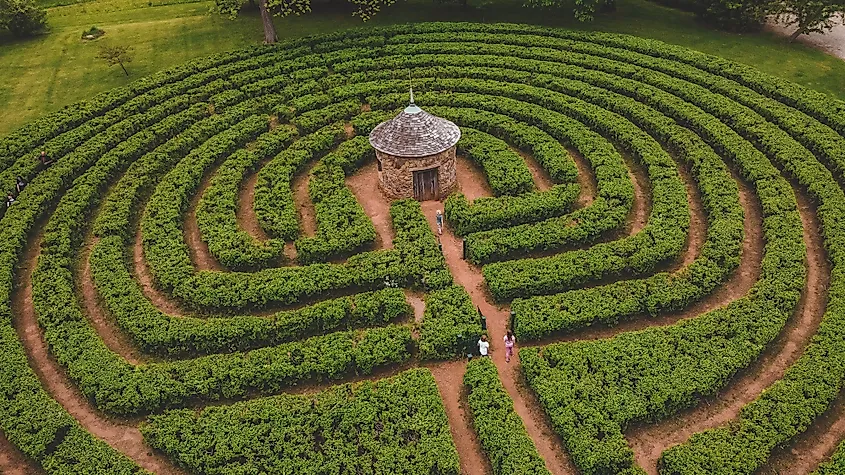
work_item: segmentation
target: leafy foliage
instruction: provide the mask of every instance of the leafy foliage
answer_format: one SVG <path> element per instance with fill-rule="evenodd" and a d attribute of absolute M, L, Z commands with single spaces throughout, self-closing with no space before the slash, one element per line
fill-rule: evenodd
<path fill-rule="evenodd" d="M 490 358 L 479 358 L 470 361 L 463 379 L 469 390 L 467 400 L 472 416 L 473 425 L 480 439 L 485 452 L 490 460 L 495 474 L 525 474 L 546 475 L 550 473 L 528 434 L 522 421 L 514 410 L 513 402 L 499 380 L 498 371 Z"/>
<path fill-rule="evenodd" d="M 38 7 L 33 0 L 2 0 L 0 3 L 0 29 L 7 29 L 16 36 L 22 37 L 34 35 L 46 27 L 46 11 Z"/>
<path fill-rule="evenodd" d="M 450 434 L 445 411 L 434 379 L 428 369 L 413 369 L 381 381 L 342 385 L 308 396 L 284 395 L 239 403 L 229 406 L 207 408 L 201 411 L 179 410 L 152 417 L 141 427 L 145 438 L 152 446 L 169 454 L 192 471 L 213 474 L 239 472 L 316 474 L 320 473 L 403 474 L 419 474 L 456 475 L 460 473 L 458 454 Z"/>

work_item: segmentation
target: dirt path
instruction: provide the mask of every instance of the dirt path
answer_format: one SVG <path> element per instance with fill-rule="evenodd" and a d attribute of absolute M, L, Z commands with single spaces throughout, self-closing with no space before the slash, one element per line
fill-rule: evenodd
<path fill-rule="evenodd" d="M 626 154 L 623 154 L 624 160 L 627 166 L 628 172 L 634 188 L 634 197 L 632 207 L 626 223 L 627 223 L 625 234 L 630 235 L 636 234 L 644 228 L 647 223 L 649 215 L 651 211 L 651 189 L 649 180 L 645 171 L 642 166 Z"/>
<path fill-rule="evenodd" d="M 81 302 L 84 313 L 95 329 L 98 335 L 110 350 L 120 355 L 130 363 L 134 365 L 140 364 L 142 360 L 137 350 L 129 339 L 127 335 L 121 332 L 116 323 L 100 302 L 98 293 L 93 279 L 90 262 L 90 255 L 94 246 L 99 242 L 99 238 L 89 235 L 80 254 L 81 269 L 76 269 L 76 279 L 78 291 L 81 295 Z"/>
<path fill-rule="evenodd" d="M 456 172 L 458 179 L 458 191 L 464 194 L 467 199 L 471 201 L 481 197 L 488 197 L 493 195 L 486 176 L 481 168 L 468 158 L 462 155 L 458 155 L 456 161 Z M 443 210 L 441 202 L 439 209 Z"/>
<path fill-rule="evenodd" d="M 191 260 L 197 270 L 208 270 L 221 271 L 225 269 L 210 253 L 208 247 L 201 237 L 196 218 L 196 210 L 200 200 L 220 165 L 214 167 L 211 171 L 206 173 L 197 191 L 191 199 L 190 203 L 183 222 L 183 233 L 185 241 L 189 249 Z"/>
<path fill-rule="evenodd" d="M 291 187 L 295 204 L 299 213 L 301 229 L 304 236 L 314 236 L 317 229 L 317 224 L 314 206 L 308 194 L 308 185 L 311 171 L 318 161 L 313 160 L 306 165 L 302 171 L 295 175 L 292 181 Z"/>
<path fill-rule="evenodd" d="M 268 241 L 269 237 L 261 226 L 254 210 L 254 203 L 255 187 L 258 177 L 258 172 L 254 171 L 249 173 L 246 179 L 239 190 L 238 207 L 236 218 L 239 226 L 246 232 L 259 241 Z M 261 166 L 257 167 L 258 171 L 268 160 L 262 162 Z"/>
<path fill-rule="evenodd" d="M 577 203 L 577 207 L 585 207 L 590 205 L 595 199 L 597 191 L 597 182 L 589 161 L 577 151 L 573 149 L 567 149 L 574 162 L 578 171 L 577 178 L 580 185 L 580 194 Z"/>
<path fill-rule="evenodd" d="M 685 249 L 682 254 L 682 258 L 677 260 L 668 270 L 670 272 L 675 272 L 690 265 L 700 254 L 707 236 L 707 229 L 708 221 L 703 205 L 699 189 L 695 181 L 686 167 L 681 165 L 678 170 L 686 189 L 688 199 L 687 200 L 690 212 L 690 225 Z"/>
<path fill-rule="evenodd" d="M 492 304 L 487 295 L 480 270 L 461 259 L 462 249 L 461 240 L 449 230 L 445 229 L 441 239 L 444 255 L 457 284 L 463 286 L 471 296 L 473 302 L 487 319 L 487 333 L 491 342 L 490 356 L 499 370 L 501 381 L 514 402 L 515 410 L 524 422 L 529 435 L 532 439 L 550 471 L 554 474 L 564 474 L 575 473 L 573 466 L 566 456 L 562 443 L 554 432 L 542 411 L 518 382 L 518 354 L 510 362 L 506 364 L 502 341 L 509 322 L 509 309 Z M 435 211 L 442 204 L 435 201 L 422 202 L 423 210 L 432 228 L 436 233 Z M 474 178 L 465 174 L 459 176 L 461 180 L 469 180 Z"/>
<path fill-rule="evenodd" d="M 6 438 L 4 434 L 0 430 L 0 474 L 7 475 L 40 475 L 46 473 L 38 465 L 37 463 L 26 456 Z"/>
<path fill-rule="evenodd" d="M 162 291 L 157 288 L 154 283 L 153 277 L 148 267 L 144 257 L 143 244 L 141 231 L 139 225 L 136 235 L 133 247 L 133 261 L 135 278 L 139 283 L 146 298 L 150 300 L 161 312 L 175 316 L 182 316 L 187 315 L 177 303 L 173 301 Z"/>
<path fill-rule="evenodd" d="M 743 407 L 757 398 L 768 387 L 783 376 L 785 372 L 800 356 L 804 348 L 817 329 L 826 305 L 830 271 L 824 250 L 817 217 L 807 197 L 802 193 L 796 193 L 804 231 L 804 241 L 807 252 L 808 267 L 807 282 L 795 315 L 790 318 L 784 328 L 756 362 L 733 378 L 727 386 L 714 397 L 706 398 L 703 403 L 668 420 L 650 425 L 641 425 L 628 431 L 628 439 L 634 451 L 637 463 L 650 474 L 657 474 L 656 463 L 663 451 L 687 440 L 693 434 L 718 426 L 735 418 Z"/>
<path fill-rule="evenodd" d="M 794 438 L 792 442 L 781 448 L 776 448 L 769 459 L 757 473 L 763 475 L 804 474 L 810 473 L 831 456 L 845 436 L 845 392 L 841 392 L 827 411 L 813 421 L 808 430 Z"/>
<path fill-rule="evenodd" d="M 15 316 L 15 323 L 19 338 L 26 349 L 30 365 L 34 369 L 46 391 L 68 411 L 85 429 L 117 450 L 125 454 L 146 470 L 162 474 L 178 474 L 182 472 L 164 457 L 157 454 L 144 441 L 140 432 L 136 427 L 109 419 L 92 409 L 88 401 L 78 390 L 74 384 L 66 375 L 63 368 L 51 357 L 39 327 L 32 302 L 32 274 L 40 253 L 41 233 L 37 237 L 29 239 L 24 260 L 16 275 L 12 306 Z"/>
<path fill-rule="evenodd" d="M 491 465 L 484 454 L 479 440 L 471 422 L 467 409 L 463 377 L 466 367 L 466 362 L 462 360 L 440 363 L 429 367 L 437 384 L 449 421 L 449 427 L 459 455 L 462 475 L 483 475 L 492 473 Z"/>
<path fill-rule="evenodd" d="M 378 174 L 377 163 L 373 160 L 368 163 L 346 179 L 346 183 L 372 222 L 377 233 L 376 249 L 393 248 L 393 240 L 395 235 L 390 214 L 390 202 L 383 195 L 378 186 Z"/>
<path fill-rule="evenodd" d="M 522 151 L 515 147 L 511 147 L 512 150 L 523 158 L 527 166 L 533 177 L 535 186 L 537 191 L 546 191 L 555 185 L 548 173 L 532 155 Z"/>

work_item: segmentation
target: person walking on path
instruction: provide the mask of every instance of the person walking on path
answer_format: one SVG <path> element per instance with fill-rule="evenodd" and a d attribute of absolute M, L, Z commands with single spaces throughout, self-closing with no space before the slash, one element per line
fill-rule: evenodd
<path fill-rule="evenodd" d="M 6 205 L 7 208 L 11 207 L 11 205 L 15 202 L 15 198 L 14 197 L 12 194 L 8 194 L 7 196 Z"/>
<path fill-rule="evenodd" d="M 46 168 L 50 166 L 53 162 L 48 156 L 47 157 L 46 151 L 42 150 L 40 155 L 39 158 L 41 165 Z"/>
<path fill-rule="evenodd" d="M 18 176 L 16 178 L 16 190 L 19 195 L 23 190 L 26 185 L 26 183 L 23 179 L 22 177 Z"/>
<path fill-rule="evenodd" d="M 443 216 L 441 210 L 437 210 L 436 213 L 436 222 L 439 236 L 440 235 L 442 235 L 443 223 Z"/>
<path fill-rule="evenodd" d="M 483 334 L 478 342 L 479 353 L 481 357 L 487 357 L 489 349 L 490 344 L 487 340 L 487 334 Z"/>
<path fill-rule="evenodd" d="M 504 337 L 505 353 L 506 358 L 506 362 L 509 363 L 514 351 L 515 337 L 510 329 L 509 329 Z"/>

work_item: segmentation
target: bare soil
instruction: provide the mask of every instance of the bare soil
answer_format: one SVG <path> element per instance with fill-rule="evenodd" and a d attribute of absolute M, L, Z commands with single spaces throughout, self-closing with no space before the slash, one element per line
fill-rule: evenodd
<path fill-rule="evenodd" d="M 0 474 L 7 475 L 40 475 L 45 473 L 36 462 L 30 459 L 25 455 L 5 437 L 2 431 L 0 431 Z"/>
<path fill-rule="evenodd" d="M 314 160 L 307 164 L 304 170 L 294 176 L 291 187 L 295 204 L 296 204 L 300 218 L 300 222 L 303 235 L 308 236 L 314 236 L 317 229 L 317 224 L 315 210 L 308 193 L 308 185 L 310 177 L 310 172 L 318 161 Z"/>
<path fill-rule="evenodd" d="M 631 211 L 627 220 L 627 234 L 634 235 L 643 229 L 647 223 L 650 212 L 652 207 L 651 203 L 650 182 L 646 173 L 642 166 L 626 154 L 622 154 L 624 159 L 634 188 L 634 197 Z"/>
<path fill-rule="evenodd" d="M 183 472 L 146 444 L 139 430 L 135 427 L 124 422 L 110 419 L 94 410 L 88 401 L 79 391 L 66 375 L 64 370 L 51 356 L 40 329 L 32 302 L 32 284 L 31 279 L 40 251 L 41 233 L 29 240 L 24 260 L 16 275 L 16 284 L 13 296 L 13 307 L 15 314 L 15 323 L 19 338 L 26 349 L 30 365 L 34 369 L 46 391 L 57 401 L 88 431 L 133 460 L 140 466 L 155 473 L 179 474 Z"/>
<path fill-rule="evenodd" d="M 484 453 L 476 433 L 472 426 L 471 418 L 468 412 L 463 377 L 466 367 L 466 361 L 451 361 L 429 366 L 440 392 L 449 422 L 449 427 L 459 455 L 462 475 L 482 475 L 492 473 L 492 469 L 489 462 Z"/>
<path fill-rule="evenodd" d="M 695 181 L 687 168 L 679 165 L 678 170 L 686 189 L 688 198 L 687 200 L 690 212 L 690 223 L 685 250 L 682 254 L 682 258 L 676 261 L 674 265 L 670 266 L 669 271 L 674 272 L 688 266 L 699 256 L 707 236 L 707 216 L 704 210 L 700 193 Z"/>
<path fill-rule="evenodd" d="M 372 160 L 346 179 L 346 183 L 372 222 L 377 232 L 376 249 L 393 248 L 393 240 L 395 235 L 390 214 L 390 202 L 385 198 L 378 185 L 378 171 L 376 162 Z"/>
<path fill-rule="evenodd" d="M 269 237 L 260 224 L 254 210 L 254 204 L 255 186 L 257 181 L 258 173 L 255 171 L 249 173 L 239 191 L 237 218 L 237 222 L 242 229 L 259 241 L 268 241 Z"/>
<path fill-rule="evenodd" d="M 637 462 L 650 474 L 657 474 L 656 463 L 663 451 L 688 439 L 691 435 L 723 424 L 735 418 L 743 407 L 758 398 L 761 393 L 784 375 L 785 371 L 798 359 L 812 336 L 816 332 L 826 306 L 830 271 L 819 230 L 819 223 L 814 209 L 804 193 L 796 193 L 804 231 L 804 242 L 807 250 L 808 270 L 806 284 L 795 315 L 789 320 L 777 338 L 771 343 L 758 360 L 731 380 L 727 386 L 714 397 L 706 398 L 701 404 L 670 419 L 654 424 L 637 426 L 628 431 L 628 438 L 633 448 Z"/>
<path fill-rule="evenodd" d="M 133 249 L 133 260 L 135 277 L 140 284 L 142 290 L 146 298 L 150 300 L 159 310 L 167 314 L 178 316 L 184 316 L 186 313 L 181 306 L 172 300 L 162 291 L 156 287 L 151 273 L 144 258 L 143 244 L 140 226 L 136 233 Z"/>
<path fill-rule="evenodd" d="M 90 262 L 90 255 L 93 248 L 100 239 L 89 235 L 83 248 L 80 258 L 82 269 L 76 269 L 76 281 L 79 288 L 78 292 L 81 296 L 82 307 L 86 316 L 108 348 L 122 357 L 135 366 L 142 362 L 142 357 L 126 335 L 118 328 L 117 324 L 100 301 L 96 286 L 93 279 Z"/>
<path fill-rule="evenodd" d="M 458 180 L 458 189 L 470 202 L 478 198 L 492 196 L 492 191 L 488 183 L 487 178 L 482 169 L 470 159 L 462 155 L 458 155 L 456 161 L 456 172 Z"/>
<path fill-rule="evenodd" d="M 195 267 L 199 270 L 214 270 L 218 271 L 226 269 L 210 254 L 208 247 L 201 237 L 201 233 L 198 227 L 196 217 L 196 209 L 201 198 L 211 181 L 219 166 L 215 166 L 210 172 L 206 173 L 197 191 L 191 199 L 188 210 L 185 216 L 183 227 L 183 235 L 189 249 L 191 259 Z"/>
<path fill-rule="evenodd" d="M 579 198 L 576 204 L 580 207 L 585 207 L 590 205 L 595 199 L 597 191 L 597 182 L 589 161 L 575 149 L 567 149 L 576 166 L 578 173 L 577 178 L 581 187 Z"/>
<path fill-rule="evenodd" d="M 554 183 L 548 173 L 531 154 L 522 151 L 515 147 L 510 147 L 513 151 L 521 156 L 525 161 L 528 168 L 532 175 L 537 191 L 545 191 L 553 187 Z"/>

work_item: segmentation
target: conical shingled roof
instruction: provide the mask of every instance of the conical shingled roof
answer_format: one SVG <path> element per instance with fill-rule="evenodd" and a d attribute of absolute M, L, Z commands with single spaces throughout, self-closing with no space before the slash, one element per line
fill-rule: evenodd
<path fill-rule="evenodd" d="M 423 157 L 440 153 L 454 146 L 460 140 L 461 132 L 457 125 L 445 119 L 437 117 L 423 110 L 415 105 L 412 97 L 410 105 L 394 118 L 380 124 L 373 129 L 369 136 L 369 142 L 376 150 L 390 155 L 410 158 Z"/>

